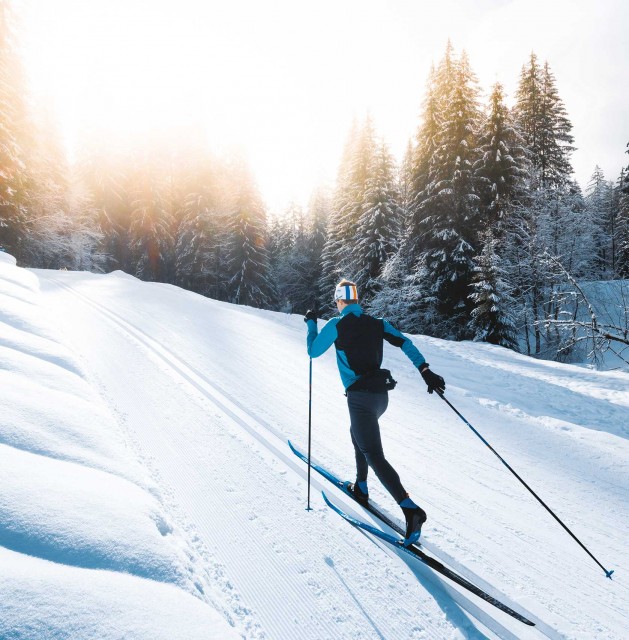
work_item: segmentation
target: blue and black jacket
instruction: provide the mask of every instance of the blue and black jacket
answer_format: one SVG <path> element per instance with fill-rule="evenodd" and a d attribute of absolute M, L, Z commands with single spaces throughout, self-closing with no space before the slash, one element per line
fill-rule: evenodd
<path fill-rule="evenodd" d="M 417 368 L 426 362 L 424 357 L 411 341 L 387 321 L 364 314 L 358 303 L 346 306 L 340 315 L 329 320 L 319 334 L 316 321 L 312 320 L 307 321 L 308 332 L 307 337 L 307 351 L 311 358 L 320 357 L 333 343 L 336 349 L 337 363 L 342 381 L 346 391 L 361 388 L 360 378 L 380 370 L 383 357 L 383 339 L 400 348 Z"/>

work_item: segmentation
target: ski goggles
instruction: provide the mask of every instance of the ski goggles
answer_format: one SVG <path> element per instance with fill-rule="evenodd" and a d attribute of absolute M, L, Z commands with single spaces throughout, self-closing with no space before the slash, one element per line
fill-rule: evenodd
<path fill-rule="evenodd" d="M 335 290 L 334 297 L 334 301 L 341 300 L 358 300 L 357 288 L 356 285 L 338 285 Z"/>

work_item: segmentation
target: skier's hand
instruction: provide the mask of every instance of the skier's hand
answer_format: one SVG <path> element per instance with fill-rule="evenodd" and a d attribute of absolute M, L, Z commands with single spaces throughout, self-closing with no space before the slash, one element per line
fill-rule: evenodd
<path fill-rule="evenodd" d="M 427 364 L 422 366 L 422 369 L 419 370 L 421 374 L 428 387 L 427 391 L 431 394 L 436 390 L 441 395 L 445 390 L 445 383 L 444 378 L 430 370 Z"/>
<path fill-rule="evenodd" d="M 313 310 L 308 310 L 305 315 L 304 318 L 304 322 L 308 322 L 310 320 L 314 320 L 316 324 L 317 320 L 317 312 Z"/>

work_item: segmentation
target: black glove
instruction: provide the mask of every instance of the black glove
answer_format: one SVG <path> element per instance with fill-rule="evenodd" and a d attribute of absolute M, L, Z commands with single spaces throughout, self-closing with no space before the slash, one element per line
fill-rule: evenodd
<path fill-rule="evenodd" d="M 429 365 L 427 363 L 421 366 L 420 372 L 422 376 L 428 387 L 427 391 L 431 394 L 436 390 L 441 395 L 445 390 L 445 382 L 443 378 L 429 369 Z"/>
<path fill-rule="evenodd" d="M 305 315 L 304 318 L 304 322 L 308 322 L 310 320 L 314 320 L 316 324 L 318 318 L 317 317 L 317 312 L 313 310 L 308 310 Z"/>

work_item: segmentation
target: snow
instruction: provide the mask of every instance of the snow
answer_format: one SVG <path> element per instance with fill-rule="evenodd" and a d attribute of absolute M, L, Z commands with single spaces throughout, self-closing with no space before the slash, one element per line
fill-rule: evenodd
<path fill-rule="evenodd" d="M 3 409 L 0 424 L 0 638 L 219 638 L 238 637 L 217 610 L 204 601 L 195 580 L 195 562 L 201 562 L 188 547 L 185 536 L 171 520 L 159 498 L 159 489 L 129 448 L 125 436 L 72 352 L 57 340 L 43 305 L 37 276 L 16 266 L 11 257 L 0 252 L 0 395 Z"/>
<path fill-rule="evenodd" d="M 321 488 L 353 516 L 368 517 L 318 476 L 312 476 L 311 512 L 306 512 L 306 468 L 287 448 L 286 439 L 306 448 L 308 412 L 308 364 L 302 318 L 213 301 L 169 285 L 142 282 L 122 272 L 107 274 L 20 270 L 10 256 L 0 253 L 0 565 L 0 638 L 536 638 L 625 639 L 629 615 L 627 527 L 629 484 L 629 375 L 621 371 L 598 372 L 577 366 L 534 360 L 491 345 L 411 337 L 434 369 L 447 380 L 447 397 L 615 575 L 611 581 L 441 400 L 426 393 L 421 378 L 400 351 L 385 345 L 385 363 L 399 381 L 382 424 L 385 451 L 412 496 L 426 508 L 425 546 L 443 561 L 535 618 L 539 626 L 531 629 L 441 580 L 427 569 L 402 561 L 394 551 L 353 529 L 322 503 Z M 317 460 L 352 480 L 353 460 L 345 402 L 332 352 L 313 362 L 313 452 Z M 370 477 L 371 497 L 397 518 L 399 510 L 375 479 Z"/>

